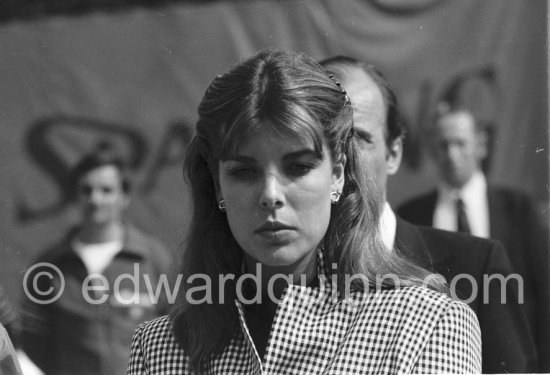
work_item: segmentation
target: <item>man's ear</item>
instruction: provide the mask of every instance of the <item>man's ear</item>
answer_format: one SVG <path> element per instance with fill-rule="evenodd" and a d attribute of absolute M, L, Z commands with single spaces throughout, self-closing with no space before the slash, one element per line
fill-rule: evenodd
<path fill-rule="evenodd" d="M 400 166 L 402 160 L 403 150 L 403 141 L 401 137 L 394 139 L 388 149 L 386 161 L 387 174 L 390 176 L 396 174 Z"/>
<path fill-rule="evenodd" d="M 347 160 L 345 155 L 342 155 L 337 162 L 333 165 L 332 184 L 332 191 L 342 192 L 344 187 L 345 179 L 345 168 Z"/>

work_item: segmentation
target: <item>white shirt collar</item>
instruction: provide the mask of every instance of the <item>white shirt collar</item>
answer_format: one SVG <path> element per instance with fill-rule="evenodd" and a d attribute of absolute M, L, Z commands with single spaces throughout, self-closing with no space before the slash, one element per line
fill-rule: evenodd
<path fill-rule="evenodd" d="M 396 217 L 388 202 L 386 201 L 380 217 L 379 228 L 384 245 L 389 249 L 393 249 L 395 240 L 396 232 Z"/>
<path fill-rule="evenodd" d="M 481 171 L 476 171 L 469 180 L 463 187 L 459 189 L 452 187 L 447 184 L 443 182 L 438 187 L 440 197 L 455 199 L 459 197 L 466 201 L 468 196 L 476 195 L 480 193 L 486 194 L 487 186 L 486 178 Z"/>
<path fill-rule="evenodd" d="M 105 270 L 115 257 L 123 248 L 123 240 L 115 240 L 103 243 L 92 244 L 84 243 L 75 238 L 72 242 L 72 248 L 81 259 L 86 267 L 89 274 L 100 274 Z"/>
<path fill-rule="evenodd" d="M 460 189 L 452 188 L 445 184 L 441 184 L 438 189 L 438 199 L 434 213 L 433 224 L 436 228 L 453 231 L 457 231 L 455 200 L 460 197 L 464 202 L 468 220 L 472 234 L 476 236 L 488 238 L 490 234 L 489 211 L 487 193 L 487 182 L 485 177 L 481 171 L 476 171 L 465 185 Z"/>

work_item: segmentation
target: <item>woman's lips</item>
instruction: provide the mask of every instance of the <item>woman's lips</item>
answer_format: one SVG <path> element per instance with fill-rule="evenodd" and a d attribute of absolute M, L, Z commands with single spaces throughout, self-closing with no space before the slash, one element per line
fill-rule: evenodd
<path fill-rule="evenodd" d="M 276 232 L 288 230 L 295 230 L 296 228 L 286 224 L 285 223 L 268 221 L 263 224 L 254 231 L 257 233 L 272 232 Z"/>
<path fill-rule="evenodd" d="M 293 234 L 296 230 L 296 228 L 283 223 L 277 222 L 266 222 L 255 230 L 255 233 L 263 238 L 276 243 L 288 242 Z"/>

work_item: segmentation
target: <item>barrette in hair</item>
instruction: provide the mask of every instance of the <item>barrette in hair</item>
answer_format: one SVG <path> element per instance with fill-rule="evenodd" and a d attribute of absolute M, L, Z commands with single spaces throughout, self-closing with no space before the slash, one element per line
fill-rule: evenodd
<path fill-rule="evenodd" d="M 348 95 L 346 90 L 344 89 L 339 81 L 335 79 L 335 75 L 331 73 L 331 74 L 328 75 L 330 79 L 332 79 L 335 83 L 340 89 L 345 96 L 345 104 L 351 104 L 351 102 Z"/>
<path fill-rule="evenodd" d="M 345 95 L 345 103 L 349 105 L 351 105 L 351 101 L 348 95 L 346 90 L 342 89 L 344 90 L 342 90 Z"/>

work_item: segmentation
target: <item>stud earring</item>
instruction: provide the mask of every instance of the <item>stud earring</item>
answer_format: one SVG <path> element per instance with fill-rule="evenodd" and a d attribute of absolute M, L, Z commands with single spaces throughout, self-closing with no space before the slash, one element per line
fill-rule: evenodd
<path fill-rule="evenodd" d="M 333 204 L 337 203 L 340 200 L 341 194 L 339 191 L 335 191 L 331 192 L 331 203 Z"/>
<path fill-rule="evenodd" d="M 221 212 L 225 212 L 226 210 L 225 200 L 223 199 L 221 199 L 218 203 L 218 208 Z"/>

